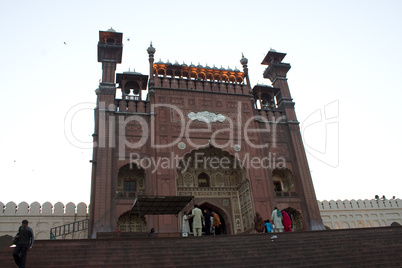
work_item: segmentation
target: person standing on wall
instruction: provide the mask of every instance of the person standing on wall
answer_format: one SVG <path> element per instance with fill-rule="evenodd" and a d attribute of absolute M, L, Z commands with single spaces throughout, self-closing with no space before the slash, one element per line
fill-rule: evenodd
<path fill-rule="evenodd" d="M 28 226 L 28 222 L 27 220 L 23 220 L 21 226 L 19 227 L 17 235 L 14 237 L 19 240 L 16 243 L 16 247 L 14 248 L 13 255 L 15 263 L 17 264 L 19 268 L 25 268 L 26 258 L 27 253 L 29 248 L 32 248 L 34 241 L 34 237 L 33 230 L 29 227 Z"/>

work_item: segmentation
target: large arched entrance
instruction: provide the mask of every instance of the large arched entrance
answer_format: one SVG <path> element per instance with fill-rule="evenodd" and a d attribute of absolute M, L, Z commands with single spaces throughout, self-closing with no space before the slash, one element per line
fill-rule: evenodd
<path fill-rule="evenodd" d="M 200 209 L 204 212 L 204 210 L 208 210 L 210 213 L 214 212 L 219 216 L 221 224 L 222 224 L 220 228 L 221 230 L 221 234 L 227 234 L 229 233 L 231 228 L 228 227 L 231 225 L 226 222 L 230 220 L 227 214 L 222 210 L 218 207 L 209 203 L 203 203 L 199 205 Z M 211 226 L 212 224 L 212 218 L 211 220 Z M 202 231 L 205 232 L 205 230 Z"/>
<path fill-rule="evenodd" d="M 240 161 L 230 154 L 218 148 L 211 146 L 198 149 L 184 156 L 177 168 L 177 187 L 178 195 L 189 196 L 194 196 L 195 203 L 218 212 L 225 224 L 224 228 L 226 233 L 231 234 L 246 232 L 253 229 L 253 214 L 249 182 L 246 177 L 246 173 Z"/>

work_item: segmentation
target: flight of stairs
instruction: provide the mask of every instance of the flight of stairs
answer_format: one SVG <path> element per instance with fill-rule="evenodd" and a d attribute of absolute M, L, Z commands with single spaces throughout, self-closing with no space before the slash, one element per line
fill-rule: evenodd
<path fill-rule="evenodd" d="M 86 267 L 190 267 L 325 267 L 402 267 L 402 227 L 381 227 L 372 228 L 316 231 L 290 233 L 284 233 L 188 237 L 165 237 L 102 239 L 86 240 L 43 240 L 35 242 L 33 249 L 29 250 L 26 268 L 65 267 Z M 12 256 L 12 248 L 7 247 L 0 250 L 0 267 L 15 267 Z"/>

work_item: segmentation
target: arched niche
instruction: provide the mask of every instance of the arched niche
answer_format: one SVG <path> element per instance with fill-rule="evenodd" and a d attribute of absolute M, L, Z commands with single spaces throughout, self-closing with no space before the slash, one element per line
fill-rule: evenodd
<path fill-rule="evenodd" d="M 127 164 L 120 168 L 118 174 L 117 197 L 124 198 L 134 198 L 138 192 L 145 192 L 145 173 L 144 169 L 133 163 L 130 164 Z"/>
<path fill-rule="evenodd" d="M 146 232 L 146 222 L 144 217 L 139 217 L 138 215 L 134 214 L 130 211 L 126 212 L 120 216 L 117 222 L 117 230 L 120 232 Z"/>
<path fill-rule="evenodd" d="M 272 178 L 274 186 L 275 191 L 278 192 L 294 192 L 295 190 L 293 175 L 291 171 L 289 169 L 285 168 L 275 168 L 272 172 Z"/>

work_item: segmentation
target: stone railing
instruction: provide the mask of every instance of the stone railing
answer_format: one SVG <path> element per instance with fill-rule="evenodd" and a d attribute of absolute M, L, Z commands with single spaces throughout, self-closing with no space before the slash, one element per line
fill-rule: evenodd
<path fill-rule="evenodd" d="M 35 239 L 50 239 L 50 230 L 51 228 L 67 224 L 86 219 L 88 218 L 88 206 L 84 203 L 79 203 L 77 206 L 71 202 L 64 206 L 60 201 L 53 206 L 51 203 L 47 202 L 41 205 L 37 202 L 30 204 L 23 202 L 17 204 L 13 202 L 9 202 L 5 205 L 0 201 L 0 236 L 7 235 L 15 236 L 22 220 L 26 219 L 29 223 L 29 226 L 34 230 Z M 79 232 L 69 234 L 60 238 L 65 239 L 83 239 L 88 237 L 87 230 L 84 230 Z"/>
<path fill-rule="evenodd" d="M 393 223 L 402 224 L 402 199 L 373 199 L 369 200 L 344 200 L 318 201 L 320 212 L 324 225 L 332 229 L 362 228 L 367 227 L 372 227 L 389 226 Z"/>
<path fill-rule="evenodd" d="M 150 113 L 150 105 L 148 101 L 140 100 L 124 99 L 126 100 L 120 99 L 115 99 L 115 110 L 116 112 L 125 113 L 130 113 L 135 114 L 137 113 L 142 114 L 146 113 L 144 114 Z"/>

